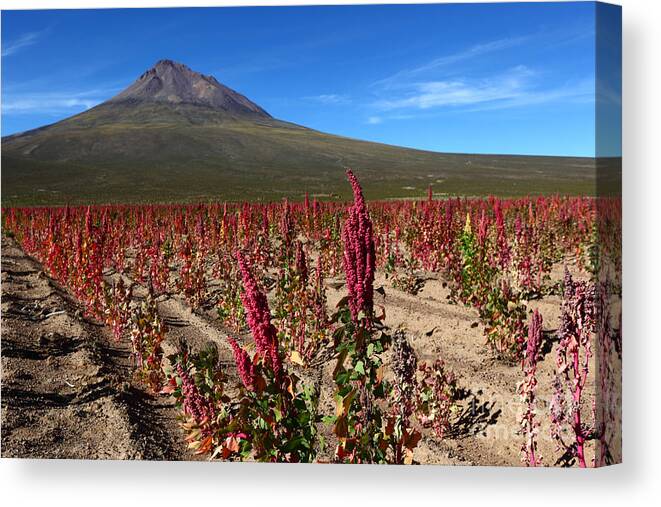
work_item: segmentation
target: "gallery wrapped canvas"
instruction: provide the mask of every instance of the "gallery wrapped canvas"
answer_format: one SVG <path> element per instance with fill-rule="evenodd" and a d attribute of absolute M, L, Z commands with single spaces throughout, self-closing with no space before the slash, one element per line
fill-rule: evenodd
<path fill-rule="evenodd" d="M 600 2 L 2 11 L 2 457 L 468 465 L 589 468 L 621 463 L 622 286 L 621 123 L 621 8 Z"/>

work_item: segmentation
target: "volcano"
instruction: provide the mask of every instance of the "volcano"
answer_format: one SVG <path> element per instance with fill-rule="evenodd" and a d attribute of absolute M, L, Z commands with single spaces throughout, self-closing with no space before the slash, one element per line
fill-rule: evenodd
<path fill-rule="evenodd" d="M 2 205 L 7 205 L 244 200 L 278 200 L 283 197 L 300 198 L 306 191 L 321 198 L 350 197 L 343 173 L 346 167 L 352 167 L 362 180 L 369 198 L 421 197 L 430 185 L 438 195 L 522 195 L 530 193 L 593 193 L 595 171 L 593 159 L 447 154 L 411 149 L 336 136 L 274 118 L 259 105 L 210 76 L 204 75 L 172 60 L 160 60 L 120 94 L 80 114 L 40 128 L 2 138 Z"/>

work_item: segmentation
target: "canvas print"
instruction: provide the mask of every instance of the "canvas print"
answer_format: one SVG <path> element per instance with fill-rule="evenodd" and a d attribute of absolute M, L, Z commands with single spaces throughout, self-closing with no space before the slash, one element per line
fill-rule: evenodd
<path fill-rule="evenodd" d="M 111 459 L 470 465 L 589 468 L 621 463 L 622 274 L 621 270 L 621 7 L 595 2 L 521 3 L 2 11 L 2 313 L 1 330 L 2 458 Z"/>

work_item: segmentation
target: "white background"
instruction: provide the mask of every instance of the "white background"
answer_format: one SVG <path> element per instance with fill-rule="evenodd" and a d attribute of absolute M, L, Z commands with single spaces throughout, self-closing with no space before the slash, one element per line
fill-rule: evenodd
<path fill-rule="evenodd" d="M 5 506 L 40 505 L 48 506 L 163 505 L 269 505 L 411 505 L 525 505 L 530 506 L 635 505 L 657 503 L 661 495 L 659 466 L 661 422 L 658 372 L 661 368 L 661 318 L 659 267 L 661 260 L 659 237 L 661 229 L 659 174 L 661 170 L 659 121 L 661 10 L 659 0 L 621 0 L 624 10 L 624 327 L 625 331 L 624 374 L 624 465 L 598 470 L 525 469 L 243 464 L 0 460 L 0 498 Z M 264 5 L 270 2 L 220 1 L 198 1 L 187 4 L 181 0 L 99 0 L 90 2 L 66 0 L 0 0 L 0 8 L 57 8 L 211 5 Z M 270 4 L 303 4 L 311 2 L 285 0 Z M 325 4 L 350 3 L 324 0 Z"/>

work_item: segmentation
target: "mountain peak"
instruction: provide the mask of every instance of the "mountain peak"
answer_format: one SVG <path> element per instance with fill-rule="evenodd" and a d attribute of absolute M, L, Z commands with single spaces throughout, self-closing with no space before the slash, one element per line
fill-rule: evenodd
<path fill-rule="evenodd" d="M 233 115 L 271 118 L 267 112 L 244 96 L 217 81 L 213 76 L 208 76 L 194 71 L 184 64 L 167 59 L 157 61 L 155 65 L 142 74 L 136 81 L 123 91 L 108 101 L 109 103 L 128 102 L 157 102 L 173 104 L 191 104 L 227 112 Z"/>
<path fill-rule="evenodd" d="M 181 63 L 168 59 L 162 59 L 158 61 L 157 61 L 154 67 L 164 66 L 179 67 L 188 68 L 187 66 Z"/>

